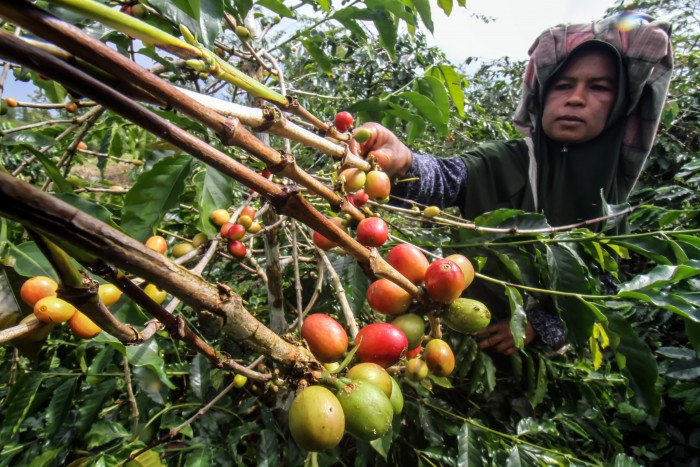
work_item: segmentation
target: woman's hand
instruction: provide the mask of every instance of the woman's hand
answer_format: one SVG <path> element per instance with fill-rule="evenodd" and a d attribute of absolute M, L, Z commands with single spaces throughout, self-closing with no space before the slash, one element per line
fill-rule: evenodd
<path fill-rule="evenodd" d="M 497 351 L 506 355 L 511 355 L 519 351 L 515 346 L 514 339 L 510 329 L 510 319 L 503 319 L 474 334 L 476 336 L 487 336 L 477 344 L 480 349 L 492 347 Z M 529 322 L 526 323 L 525 334 L 523 344 L 527 345 L 538 335 Z"/>
<path fill-rule="evenodd" d="M 400 141 L 396 135 L 385 127 L 377 123 L 369 122 L 354 130 L 353 133 L 357 133 L 361 129 L 366 129 L 370 131 L 370 136 L 368 140 L 361 144 L 357 143 L 354 139 L 350 141 L 350 149 L 358 153 L 365 158 L 371 155 L 375 156 L 379 165 L 393 181 L 396 178 L 404 176 L 411 166 L 412 160 L 412 152 L 405 144 Z"/>

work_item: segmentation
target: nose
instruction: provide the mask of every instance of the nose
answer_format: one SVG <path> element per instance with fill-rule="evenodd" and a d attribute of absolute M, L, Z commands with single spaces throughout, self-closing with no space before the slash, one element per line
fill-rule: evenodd
<path fill-rule="evenodd" d="M 587 91 L 586 86 L 582 85 L 576 85 L 571 88 L 571 91 L 567 97 L 566 105 L 574 106 L 585 106 L 587 99 Z"/>

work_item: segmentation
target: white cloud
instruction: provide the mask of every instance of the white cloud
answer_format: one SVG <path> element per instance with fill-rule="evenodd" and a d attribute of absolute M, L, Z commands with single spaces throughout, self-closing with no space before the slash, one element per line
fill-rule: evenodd
<path fill-rule="evenodd" d="M 602 18 L 607 8 L 614 5 L 615 0 L 467 0 L 467 8 L 457 7 L 457 1 L 449 17 L 431 1 L 435 33 L 433 37 L 428 33 L 430 43 L 441 48 L 452 62 L 459 64 L 470 56 L 491 59 L 507 56 L 513 59 L 528 59 L 527 52 L 530 46 L 543 30 L 561 23 L 580 23 Z M 485 15 L 496 19 L 488 24 L 475 17 L 471 14 Z"/>

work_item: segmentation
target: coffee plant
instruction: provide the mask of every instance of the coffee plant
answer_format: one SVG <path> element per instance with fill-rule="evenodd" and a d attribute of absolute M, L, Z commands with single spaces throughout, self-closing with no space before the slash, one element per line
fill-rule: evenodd
<path fill-rule="evenodd" d="M 383 161 L 356 155 L 355 143 L 368 136 L 355 130 L 366 122 L 382 122 L 416 150 L 445 156 L 462 153 L 485 141 L 519 137 L 510 121 L 525 63 L 505 60 L 485 64 L 471 76 L 426 42 L 425 32 L 433 32 L 433 15 L 448 14 L 469 2 L 356 0 L 351 2 L 260 0 L 21 0 L 0 3 L 0 94 L 11 79 L 33 88 L 30 99 L 3 93 L 0 122 L 0 465 L 462 465 L 690 465 L 700 460 L 700 200 L 697 3 L 685 0 L 614 3 L 609 15 L 631 8 L 674 23 L 675 73 L 649 163 L 627 205 L 609 206 L 604 223 L 630 222 L 630 234 L 610 236 L 581 225 L 564 230 L 549 226 L 542 215 L 507 209 L 464 220 L 458 212 L 389 197 Z M 526 306 L 533 299 L 558 312 L 567 330 L 567 344 L 556 351 L 537 339 L 525 347 Z M 508 356 L 478 347 L 480 328 L 506 317 L 518 351 Z"/>

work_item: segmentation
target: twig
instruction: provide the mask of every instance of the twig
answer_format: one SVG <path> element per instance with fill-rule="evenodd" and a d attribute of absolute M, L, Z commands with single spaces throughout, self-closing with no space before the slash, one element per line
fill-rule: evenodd
<path fill-rule="evenodd" d="M 129 365 L 129 360 L 125 354 L 123 357 L 123 366 L 124 370 L 125 384 L 127 391 L 128 399 L 130 403 L 132 411 L 132 435 L 130 439 L 133 442 L 138 436 L 138 430 L 139 412 L 138 405 L 135 398 L 131 382 L 131 373 Z"/>
<path fill-rule="evenodd" d="M 351 308 L 348 302 L 342 282 L 324 251 L 318 248 L 317 247 L 317 252 L 323 261 L 326 268 L 333 283 L 336 294 L 347 325 L 353 338 L 355 338 L 359 330 L 358 326 Z"/>
<path fill-rule="evenodd" d="M 297 230 L 296 222 L 292 219 L 291 223 L 292 243 L 292 254 L 294 269 L 294 275 L 296 295 L 297 302 L 296 306 L 298 314 L 297 321 L 300 328 L 303 323 L 303 308 L 301 284 L 299 269 L 299 260 L 297 238 L 296 234 Z"/>
<path fill-rule="evenodd" d="M 321 293 L 323 284 L 324 272 L 324 267 L 322 263 L 317 261 L 317 279 L 312 296 L 302 314 L 304 317 L 310 312 Z M 288 328 L 287 332 L 291 332 L 299 325 L 299 321 L 295 320 Z"/>
<path fill-rule="evenodd" d="M 17 127 L 3 130 L 0 130 L 0 135 L 7 135 L 15 132 L 19 132 L 39 127 L 53 125 L 70 123 L 74 122 L 74 119 L 67 119 L 65 120 L 47 120 L 35 123 Z"/>
<path fill-rule="evenodd" d="M 57 142 L 59 142 L 69 135 L 76 129 L 86 120 L 100 110 L 100 107 L 95 107 L 89 111 L 74 120 L 74 123 L 53 139 Z M 23 171 L 24 168 L 35 160 L 36 160 L 36 156 L 33 155 L 26 159 L 12 172 L 12 176 L 16 176 Z M 39 152 L 44 153 L 53 146 L 45 146 L 39 149 Z"/>

